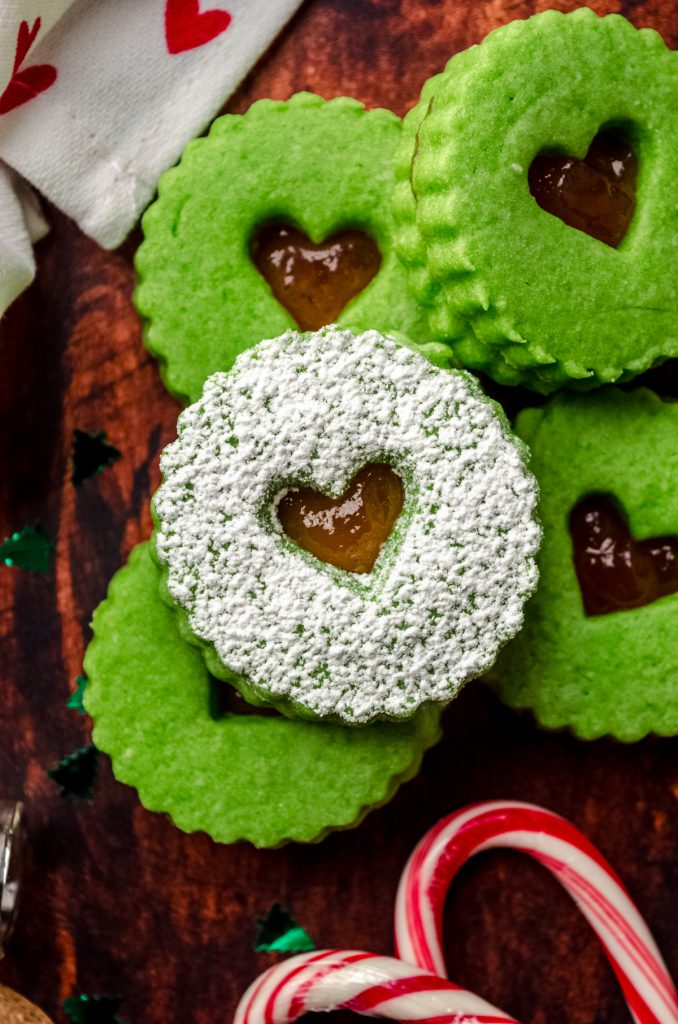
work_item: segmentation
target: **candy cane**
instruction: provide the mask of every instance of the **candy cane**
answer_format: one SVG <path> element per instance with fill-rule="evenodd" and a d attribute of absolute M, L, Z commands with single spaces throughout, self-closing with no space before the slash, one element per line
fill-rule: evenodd
<path fill-rule="evenodd" d="M 549 869 L 571 895 L 595 931 L 618 978 L 630 1010 L 637 1024 L 678 1024 L 678 994 L 648 928 L 615 872 L 591 843 L 576 828 L 557 815 L 530 804 L 515 802 L 489 802 L 468 807 L 440 821 L 415 848 L 401 879 L 396 903 L 395 924 L 397 954 L 406 962 L 446 978 L 442 941 L 443 910 L 448 887 L 463 864 L 479 851 L 500 847 L 524 851 Z"/>
<path fill-rule="evenodd" d="M 643 920 L 614 871 L 596 849 L 579 831 L 560 817 L 530 804 L 500 802 L 477 805 L 451 815 L 431 830 L 414 851 L 401 880 L 396 905 L 396 944 L 401 960 L 353 951 L 325 951 L 301 955 L 272 968 L 253 983 L 237 1008 L 235 1024 L 288 1024 L 307 1012 L 340 1009 L 416 1024 L 516 1024 L 515 1020 L 478 997 L 446 980 L 442 944 L 442 916 L 447 890 L 460 867 L 475 853 L 500 846 L 524 851 L 550 870 L 574 899 L 595 930 L 616 973 L 636 1024 L 678 1024 L 678 996 L 659 952 Z"/>
<path fill-rule="evenodd" d="M 363 952 L 330 950 L 299 955 L 269 969 L 252 984 L 241 1000 L 236 1012 L 234 1024 L 289 1024 L 308 1012 L 344 1009 L 370 1016 L 378 1016 L 414 1024 L 517 1024 L 514 1020 L 475 995 L 432 973 L 407 965 L 396 959 Z"/>

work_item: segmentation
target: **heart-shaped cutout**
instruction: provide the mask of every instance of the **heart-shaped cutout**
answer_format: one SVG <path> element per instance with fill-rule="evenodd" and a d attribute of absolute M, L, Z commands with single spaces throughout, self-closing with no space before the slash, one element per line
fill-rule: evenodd
<path fill-rule="evenodd" d="M 586 613 L 590 616 L 601 615 L 620 610 L 642 607 L 662 597 L 678 592 L 678 537 L 659 537 L 637 542 L 631 535 L 626 520 L 615 501 L 607 495 L 591 495 L 581 500 L 572 511 L 570 518 L 570 532 L 573 540 L 574 562 Z"/>
<path fill-rule="evenodd" d="M 571 227 L 586 233 L 612 247 L 617 247 L 626 233 L 635 209 L 637 163 L 632 146 L 618 134 L 610 131 L 603 131 L 596 135 L 585 157 L 581 159 L 559 154 L 539 154 L 529 168 L 528 179 L 530 191 L 539 206 Z"/>
<path fill-rule="evenodd" d="M 347 303 L 364 289 L 376 275 L 381 263 L 381 255 L 374 240 L 359 230 L 348 230 L 337 234 L 320 243 L 314 243 L 299 229 L 285 224 L 271 224 L 265 226 L 257 233 L 252 250 L 252 259 L 259 272 L 269 285 L 274 296 L 289 313 L 302 330 L 315 330 L 336 321 Z"/>
<path fill-rule="evenodd" d="M 290 490 L 281 498 L 277 508 L 278 517 L 283 530 L 297 545 L 319 559 L 346 571 L 358 574 L 370 573 L 375 563 L 381 548 L 390 535 L 403 506 L 404 492 L 402 480 L 387 464 L 371 463 L 363 467 L 353 478 L 341 496 L 337 498 L 329 497 L 309 487 Z"/>

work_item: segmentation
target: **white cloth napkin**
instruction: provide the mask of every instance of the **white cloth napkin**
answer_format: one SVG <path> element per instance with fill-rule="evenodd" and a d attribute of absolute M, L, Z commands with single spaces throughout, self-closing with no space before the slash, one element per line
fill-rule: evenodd
<path fill-rule="evenodd" d="M 176 161 L 187 141 L 204 129 L 302 0 L 0 0 L 0 162 L 0 212 L 0 313 L 34 277 L 32 243 L 47 230 L 34 197 L 21 179 L 31 183 L 102 245 L 111 249 L 122 241 L 152 197 L 160 174 Z"/>

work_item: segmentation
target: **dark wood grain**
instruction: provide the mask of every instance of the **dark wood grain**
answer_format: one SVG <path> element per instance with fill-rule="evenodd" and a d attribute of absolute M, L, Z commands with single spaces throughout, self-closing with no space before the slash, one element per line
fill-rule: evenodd
<path fill-rule="evenodd" d="M 0 327 L 0 534 L 39 519 L 58 544 L 51 576 L 0 569 L 0 792 L 26 798 L 31 821 L 24 910 L 0 980 L 19 989 L 60 1022 L 62 1000 L 75 989 L 124 997 L 124 1018 L 136 1024 L 213 1024 L 229 1020 L 243 988 L 271 959 L 251 951 L 253 917 L 277 899 L 289 902 L 320 945 L 392 951 L 392 905 L 399 873 L 413 844 L 438 817 L 471 800 L 504 796 L 534 800 L 565 814 L 585 830 L 617 867 L 646 916 L 673 971 L 678 974 L 678 741 L 650 740 L 628 747 L 604 741 L 582 745 L 567 735 L 549 735 L 503 707 L 478 683 L 446 712 L 446 739 L 427 756 L 422 774 L 356 831 L 336 834 L 318 846 L 258 852 L 248 847 L 220 848 L 203 835 L 187 836 L 140 806 L 133 791 L 116 783 L 104 757 L 93 806 L 62 800 L 44 770 L 88 739 L 88 722 L 64 708 L 73 679 L 80 671 L 90 615 L 132 547 L 150 533 L 148 498 L 158 482 L 157 453 L 173 436 L 177 410 L 141 344 L 139 322 L 131 303 L 133 238 L 118 252 L 105 253 L 54 210 L 49 212 L 54 231 L 39 246 L 36 284 L 13 307 Z M 565 895 L 543 871 L 516 854 L 486 855 L 464 870 L 447 904 L 446 947 L 452 976 L 531 1024 L 621 1024 L 628 1015 L 596 941 Z M 496 25 L 550 6 L 571 10 L 577 3 L 533 3 L 510 0 L 317 0 L 308 2 L 228 106 L 241 112 L 258 96 L 284 97 L 301 88 L 330 96 L 346 94 L 405 113 L 424 82 L 453 52 L 479 40 Z M 70 483 L 69 448 L 74 428 L 105 432 L 124 455 L 118 464 L 76 490 Z M 595 4 L 599 12 L 622 10 L 639 26 L 654 26 L 674 47 L 678 42 L 678 14 L 673 0 Z"/>

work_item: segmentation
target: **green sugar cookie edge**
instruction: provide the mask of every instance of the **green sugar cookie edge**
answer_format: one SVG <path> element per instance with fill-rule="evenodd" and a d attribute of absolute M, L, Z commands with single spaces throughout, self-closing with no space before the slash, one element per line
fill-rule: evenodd
<path fill-rule="evenodd" d="M 484 371 L 502 384 L 522 384 L 544 394 L 563 386 L 585 391 L 612 381 L 621 382 L 678 353 L 678 307 L 667 283 L 678 253 L 674 243 L 678 222 L 668 185 L 678 177 L 678 59 L 652 30 L 637 30 L 618 14 L 600 18 L 584 7 L 567 15 L 552 10 L 493 31 L 482 44 L 452 58 L 446 70 L 425 86 L 420 103 L 405 119 L 403 139 L 396 162 L 394 205 L 397 248 L 410 273 L 412 288 L 428 310 L 432 333 L 450 344 L 462 366 Z M 639 207 L 618 252 L 542 211 L 529 194 L 526 173 L 534 155 L 561 140 L 572 155 L 582 155 L 605 119 L 595 117 L 595 110 L 615 102 L 621 110 L 619 79 L 613 72 L 627 53 L 625 77 L 641 63 L 657 124 L 661 124 L 662 158 L 651 161 L 651 140 L 640 146 Z M 588 79 L 585 88 L 595 100 L 571 102 L 563 116 L 551 119 L 557 128 L 527 130 L 520 121 L 507 123 L 515 137 L 503 151 L 477 133 L 478 159 L 466 135 L 485 107 L 499 108 L 509 83 L 517 100 L 537 87 L 545 104 L 551 85 L 539 84 L 543 42 L 551 36 L 564 52 L 570 44 L 581 59 L 595 52 L 602 81 L 595 90 Z M 590 327 L 575 302 L 568 313 L 552 307 L 574 291 L 572 277 L 584 296 L 595 286 L 605 296 L 623 268 L 629 280 L 616 285 L 616 300 L 590 299 L 598 322 Z M 476 181 L 464 168 L 488 167 L 488 151 L 492 160 L 503 160 L 491 177 Z M 516 282 L 524 278 L 532 299 L 521 303 Z M 638 237 L 644 245 L 642 275 L 636 274 Z M 475 212 L 471 198 L 482 188 L 483 204 Z M 526 48 L 521 61 L 510 61 L 518 44 Z M 632 340 L 622 361 L 618 349 L 628 335 Z M 523 266 L 516 253 L 537 254 Z M 546 231 L 553 242 L 547 251 L 540 245 Z M 475 240 L 482 219 L 484 244 Z M 418 156 L 410 172 L 409 164 L 416 145 Z M 419 202 L 408 188 L 410 173 Z M 515 165 L 510 156 L 519 150 L 523 154 Z M 624 102 L 631 110 L 635 97 L 627 95 Z M 660 194 L 654 200 L 648 191 L 656 186 Z M 522 235 L 512 233 L 520 223 Z"/>
<path fill-rule="evenodd" d="M 94 720 L 93 742 L 111 757 L 115 778 L 137 789 L 141 802 L 148 810 L 167 813 L 178 827 L 187 832 L 204 831 L 221 844 L 245 840 L 264 848 L 291 842 L 316 842 L 332 831 L 357 826 L 369 811 L 388 802 L 402 783 L 416 775 L 424 752 L 440 738 L 439 711 L 426 708 L 409 723 L 394 725 L 382 723 L 360 730 L 267 717 L 232 715 L 214 722 L 208 711 L 209 675 L 199 651 L 181 638 L 174 614 L 159 598 L 159 571 L 151 559 L 148 542 L 134 549 L 127 565 L 117 573 L 93 619 L 94 637 L 84 657 L 88 680 L 84 705 Z"/>
<path fill-rule="evenodd" d="M 503 650 L 486 678 L 509 706 L 531 711 L 542 726 L 553 729 L 568 728 L 582 740 L 610 736 L 625 742 L 635 742 L 651 734 L 670 736 L 678 734 L 678 648 L 675 625 L 678 620 L 678 594 L 668 595 L 642 608 L 586 617 L 572 559 L 572 545 L 568 525 L 569 513 L 580 498 L 593 493 L 613 494 L 624 506 L 633 537 L 678 535 L 678 499 L 670 481 L 678 480 L 678 404 L 665 402 L 643 387 L 627 393 L 611 386 L 586 397 L 564 392 L 551 398 L 543 408 L 523 410 L 517 418 L 516 431 L 532 449 L 532 468 L 541 487 L 539 509 L 545 536 L 538 558 L 541 579 L 536 593 L 526 605 L 524 629 Z"/>
<path fill-rule="evenodd" d="M 328 101 L 309 93 L 301 93 L 284 102 L 260 99 L 243 115 L 224 115 L 214 122 L 208 137 L 189 142 L 178 165 L 165 173 L 159 182 L 158 197 L 141 219 L 145 237 L 134 258 L 139 280 L 133 301 L 145 321 L 144 344 L 158 360 L 166 388 L 186 403 L 198 398 L 205 379 L 214 372 L 228 369 L 239 352 L 266 337 L 274 337 L 297 325 L 276 299 L 250 259 L 249 242 L 258 224 L 287 220 L 319 242 L 342 228 L 362 228 L 376 240 L 382 255 L 382 266 L 372 282 L 345 307 L 337 322 L 356 331 L 372 328 L 406 336 L 425 353 L 454 362 L 452 352 L 438 345 L 428 328 L 425 314 L 410 292 L 406 274 L 393 248 L 390 202 L 393 154 L 401 136 L 401 120 L 385 109 L 366 110 L 358 101 L 344 97 Z M 329 158 L 327 168 L 317 162 Z"/>

